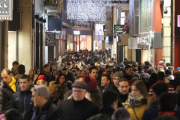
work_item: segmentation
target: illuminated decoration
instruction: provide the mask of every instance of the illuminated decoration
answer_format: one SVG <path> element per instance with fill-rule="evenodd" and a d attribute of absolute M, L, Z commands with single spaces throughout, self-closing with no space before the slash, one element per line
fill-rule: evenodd
<path fill-rule="evenodd" d="M 80 35 L 80 31 L 74 31 L 74 35 Z"/>
<path fill-rule="evenodd" d="M 178 15 L 178 21 L 177 19 L 178 23 L 179 24 L 177 24 L 179 28 L 180 26 L 180 15 Z"/>
<path fill-rule="evenodd" d="M 106 8 L 104 0 L 67 0 L 67 19 L 70 19 L 80 21 L 90 21 L 101 22 L 105 22 L 106 20 Z"/>
<path fill-rule="evenodd" d="M 102 37 L 102 30 L 101 28 L 98 32 L 98 39 L 101 39 Z"/>
<path fill-rule="evenodd" d="M 0 0 L 0 20 L 11 20 L 12 22 L 13 18 L 13 0 Z"/>

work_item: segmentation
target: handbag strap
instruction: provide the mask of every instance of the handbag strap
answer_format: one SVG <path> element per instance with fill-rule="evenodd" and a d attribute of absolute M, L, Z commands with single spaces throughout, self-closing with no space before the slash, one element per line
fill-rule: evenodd
<path fill-rule="evenodd" d="M 133 110 L 137 120 L 139 120 L 136 114 L 134 107 L 133 106 Z"/>

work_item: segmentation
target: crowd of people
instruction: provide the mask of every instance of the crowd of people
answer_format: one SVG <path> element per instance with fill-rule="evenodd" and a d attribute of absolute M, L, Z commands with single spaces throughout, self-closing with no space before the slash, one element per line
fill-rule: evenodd
<path fill-rule="evenodd" d="M 126 58 L 123 62 L 118 64 L 112 60 L 108 60 L 103 61 L 95 56 L 94 55 L 90 57 L 91 61 L 88 62 L 89 59 L 84 59 L 84 56 L 74 55 L 77 53 L 73 53 L 53 63 L 51 62 L 43 66 L 43 70 L 37 69 L 31 69 L 27 76 L 25 73 L 25 66 L 16 61 L 12 64 L 13 66 L 12 71 L 6 68 L 1 71 L 0 94 L 0 119 L 13 120 L 180 120 L 180 69 L 175 70 L 173 66 L 162 59 L 157 67 L 153 67 L 147 60 L 143 64 L 139 64 L 136 62 L 129 62 Z"/>

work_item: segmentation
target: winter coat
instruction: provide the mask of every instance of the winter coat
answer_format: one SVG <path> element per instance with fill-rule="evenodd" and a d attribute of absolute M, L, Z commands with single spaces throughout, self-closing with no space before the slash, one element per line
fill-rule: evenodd
<path fill-rule="evenodd" d="M 144 72 L 145 71 L 139 71 L 138 73 L 141 77 L 144 82 L 148 82 L 150 77 L 150 75 L 149 74 Z"/>
<path fill-rule="evenodd" d="M 86 119 L 89 120 L 111 120 L 111 117 L 114 111 L 115 110 L 111 107 L 102 107 L 104 108 L 100 109 L 99 113 L 97 115 L 90 117 L 92 118 Z"/>
<path fill-rule="evenodd" d="M 168 86 L 168 93 L 175 93 L 174 89 L 172 85 L 168 83 L 165 83 L 165 81 L 161 80 L 159 80 L 154 84 L 159 83 L 163 83 L 167 84 Z M 154 85 L 152 85 L 149 90 L 149 94 L 153 94 L 153 88 L 152 90 L 153 86 Z"/>
<path fill-rule="evenodd" d="M 31 101 L 32 96 L 31 87 L 25 91 L 19 91 L 13 94 L 11 107 L 16 109 L 20 112 L 22 116 L 22 120 L 31 120 L 31 118 L 33 114 L 33 107 L 34 107 L 32 99 Z"/>
<path fill-rule="evenodd" d="M 58 110 L 56 105 L 55 105 L 50 101 L 52 100 L 48 100 L 46 104 L 40 109 L 41 108 L 34 108 L 34 112 L 31 120 L 64 120 L 62 116 L 62 111 Z"/>
<path fill-rule="evenodd" d="M 174 80 L 174 76 L 173 75 L 169 75 L 171 76 L 165 77 L 165 83 L 168 83 L 172 80 Z"/>
<path fill-rule="evenodd" d="M 163 69 L 167 68 L 166 67 L 165 63 L 163 62 L 165 61 L 160 61 L 157 68 L 158 70 Z"/>
<path fill-rule="evenodd" d="M 11 87 L 4 82 L 2 81 L 4 80 L 1 80 L 0 87 L 1 91 L 0 89 L 0 106 L 1 114 L 6 112 L 7 110 L 11 109 L 11 105 L 12 97 L 15 92 L 11 89 Z M 17 79 L 15 84 L 16 86 L 16 92 L 19 91 L 19 83 Z"/>
<path fill-rule="evenodd" d="M 149 108 L 147 108 L 144 112 L 142 119 L 143 120 L 152 120 L 156 119 L 159 115 L 158 107 L 159 101 L 160 100 L 155 100 L 150 104 Z M 177 112 L 176 110 L 175 115 L 178 119 L 179 120 L 180 118 L 180 107 L 177 107 Z"/>
<path fill-rule="evenodd" d="M 134 107 L 130 107 L 132 106 L 127 107 L 127 111 L 130 113 L 131 119 L 131 120 L 141 120 L 144 112 L 147 107 L 147 105 L 145 104 L 141 104 L 141 105 Z M 127 102 L 126 101 L 126 103 L 127 103 Z M 137 117 L 136 118 L 136 116 L 137 116 Z M 139 119 L 137 119 L 137 118 L 138 118 Z"/>
<path fill-rule="evenodd" d="M 66 100 L 61 103 L 58 107 L 58 109 L 62 111 L 63 113 L 63 120 L 85 120 L 98 113 L 98 110 L 99 108 L 91 102 L 85 98 L 81 101 L 76 101 L 73 99 Z"/>

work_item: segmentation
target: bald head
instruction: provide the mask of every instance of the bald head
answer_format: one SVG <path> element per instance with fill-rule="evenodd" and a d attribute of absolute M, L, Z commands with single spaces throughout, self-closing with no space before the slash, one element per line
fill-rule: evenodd
<path fill-rule="evenodd" d="M 1 76 L 3 80 L 6 84 L 10 84 L 12 80 L 13 75 L 12 74 L 10 70 L 6 68 L 2 70 L 1 75 Z"/>

